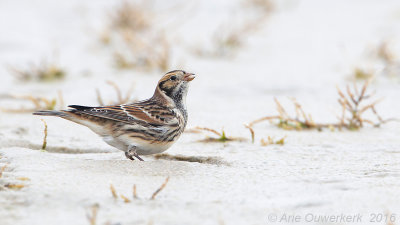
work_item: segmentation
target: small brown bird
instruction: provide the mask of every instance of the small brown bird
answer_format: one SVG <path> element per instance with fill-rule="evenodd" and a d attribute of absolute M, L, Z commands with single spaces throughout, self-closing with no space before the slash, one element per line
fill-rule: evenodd
<path fill-rule="evenodd" d="M 77 123 L 86 126 L 102 137 L 105 142 L 112 146 L 125 152 L 126 157 L 132 160 L 136 158 L 142 161 L 144 160 L 138 155 L 146 155 L 160 153 L 168 149 L 172 144 L 176 142 L 186 127 L 188 115 L 186 108 L 186 98 L 189 82 L 196 78 L 194 74 L 186 72 L 182 70 L 175 70 L 167 73 L 161 78 L 152 97 L 147 100 L 121 105 L 92 107 L 75 105 L 67 106 L 73 109 L 57 111 L 40 111 L 33 113 L 34 115 L 51 116 L 57 116 Z"/>

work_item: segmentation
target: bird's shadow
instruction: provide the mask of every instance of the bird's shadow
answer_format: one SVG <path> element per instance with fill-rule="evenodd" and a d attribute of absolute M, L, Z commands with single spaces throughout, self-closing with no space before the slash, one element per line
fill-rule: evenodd
<path fill-rule="evenodd" d="M 194 156 L 176 155 L 164 154 L 166 153 L 162 154 L 158 154 L 152 157 L 157 160 L 163 159 L 162 160 L 176 161 L 193 162 L 205 164 L 224 165 L 228 165 L 230 164 L 224 161 L 223 161 L 221 157 L 203 156 Z"/>

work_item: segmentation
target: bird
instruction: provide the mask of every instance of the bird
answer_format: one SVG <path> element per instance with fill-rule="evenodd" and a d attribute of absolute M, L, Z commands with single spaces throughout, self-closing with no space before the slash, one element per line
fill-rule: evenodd
<path fill-rule="evenodd" d="M 194 73 L 188 73 L 182 70 L 173 70 L 165 74 L 159 81 L 152 97 L 148 99 L 141 101 L 118 105 L 92 107 L 88 106 L 74 105 L 68 105 L 69 109 L 57 111 L 53 110 L 34 111 L 33 115 L 60 117 L 87 127 L 100 136 L 108 144 L 116 148 L 125 152 L 125 156 L 132 161 L 136 159 L 144 161 L 139 155 L 148 155 L 160 153 L 165 151 L 175 143 L 183 132 L 187 124 L 188 116 L 186 105 L 186 98 L 190 82 L 196 77 Z"/>

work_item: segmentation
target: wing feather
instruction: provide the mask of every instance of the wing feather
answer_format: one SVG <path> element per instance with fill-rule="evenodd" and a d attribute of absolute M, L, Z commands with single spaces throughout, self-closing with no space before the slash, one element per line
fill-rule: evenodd
<path fill-rule="evenodd" d="M 109 106 L 95 107 L 73 105 L 67 106 L 74 109 L 68 111 L 77 114 L 84 114 L 103 118 L 126 123 L 129 124 L 147 124 L 155 127 L 165 125 L 172 124 L 176 124 L 178 120 L 174 111 L 166 107 L 155 104 L 148 101 L 141 102 L 130 104 Z"/>

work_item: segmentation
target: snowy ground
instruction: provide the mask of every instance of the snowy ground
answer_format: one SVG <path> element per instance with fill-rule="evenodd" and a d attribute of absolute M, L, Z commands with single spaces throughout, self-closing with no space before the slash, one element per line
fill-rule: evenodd
<path fill-rule="evenodd" d="M 94 204 L 99 204 L 97 224 L 286 224 L 400 224 L 400 123 L 388 123 L 379 128 L 368 127 L 359 131 L 284 131 L 266 123 L 255 126 L 256 142 L 202 143 L 203 134 L 186 133 L 166 153 L 170 155 L 192 156 L 200 162 L 176 161 L 145 156 L 145 162 L 130 161 L 119 151 L 112 148 L 86 128 L 58 118 L 45 118 L 48 125 L 47 152 L 39 151 L 43 138 L 43 124 L 38 117 L 26 114 L 0 112 L 0 167 L 7 165 L 0 181 L 0 225 L 19 224 L 39 225 L 90 224 L 86 215 Z M 173 1 L 186 12 L 179 28 L 169 27 L 167 31 L 183 40 L 176 53 L 179 62 L 183 57 L 184 69 L 198 74 L 190 88 L 188 97 L 189 127 L 204 126 L 226 131 L 228 135 L 250 138 L 249 131 L 244 128 L 243 124 L 263 116 L 275 114 L 274 96 L 287 103 L 286 96 L 294 96 L 317 121 L 333 121 L 340 112 L 335 86 L 345 87 L 354 68 L 363 62 L 367 47 L 386 39 L 400 44 L 400 3 L 396 1 L 310 1 L 287 0 L 280 3 L 261 29 L 253 33 L 234 58 L 203 58 L 182 52 L 185 47 L 202 40 L 216 21 L 223 21 L 228 11 L 234 14 L 239 1 Z M 162 72 L 120 71 L 111 66 L 109 55 L 98 44 L 98 34 L 107 12 L 112 5 L 110 1 L 0 1 L 0 63 L 5 66 L 0 68 L 0 94 L 30 94 L 54 97 L 61 89 L 66 104 L 96 105 L 95 88 L 102 88 L 104 99 L 113 99 L 115 94 L 105 81 L 112 79 L 126 90 L 132 82 L 136 84 L 134 94 L 140 100 L 151 95 Z M 53 83 L 22 83 L 15 81 L 6 68 L 7 65 L 23 65 L 53 57 L 53 51 L 61 65 L 67 69 L 69 75 L 65 81 Z M 380 76 L 370 85 L 384 100 L 376 107 L 384 118 L 400 117 L 399 81 Z M 132 188 L 136 183 L 139 198 L 129 203 L 113 199 L 110 190 L 110 183 L 116 188 L 117 193 L 132 198 Z M 279 137 L 287 136 L 285 145 L 260 146 L 260 139 L 268 136 Z M 169 182 L 154 200 L 147 200 L 169 175 Z M 166 3 L 161 3 L 159 12 L 164 19 L 171 11 Z M 8 183 L 25 184 L 24 188 L 16 191 L 3 187 Z M 2 100 L 2 108 L 16 108 L 21 103 Z M 318 220 L 318 216 L 339 216 L 336 220 L 325 222 Z M 350 223 L 340 220 L 341 216 L 355 216 Z M 392 219 L 393 223 L 385 222 L 386 217 Z"/>

